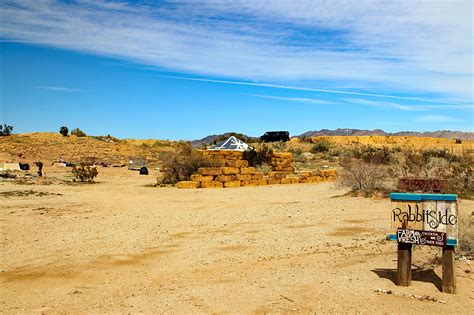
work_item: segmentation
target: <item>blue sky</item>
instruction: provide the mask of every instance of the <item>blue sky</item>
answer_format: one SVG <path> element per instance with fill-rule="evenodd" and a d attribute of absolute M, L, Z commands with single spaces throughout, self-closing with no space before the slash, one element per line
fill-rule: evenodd
<path fill-rule="evenodd" d="M 469 1 L 231 1 L 108 1 L 96 0 L 74 1 L 25 0 L 11 1 L 0 2 L 0 122 L 14 125 L 14 132 L 56 131 L 63 125 L 80 128 L 90 135 L 111 135 L 126 138 L 195 139 L 211 134 L 235 131 L 257 136 L 268 130 L 288 130 L 295 135 L 309 130 L 343 128 L 427 131 L 444 129 L 473 131 L 473 3 Z"/>

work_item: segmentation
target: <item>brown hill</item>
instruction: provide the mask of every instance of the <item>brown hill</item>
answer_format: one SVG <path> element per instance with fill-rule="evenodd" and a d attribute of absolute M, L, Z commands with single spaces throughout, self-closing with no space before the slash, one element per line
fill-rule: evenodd
<path fill-rule="evenodd" d="M 0 137 L 0 161 L 4 162 L 8 161 L 31 162 L 39 160 L 46 162 L 62 159 L 69 162 L 77 163 L 86 159 L 89 160 L 114 164 L 120 164 L 127 163 L 130 157 L 139 157 L 152 162 L 158 162 L 165 152 L 171 150 L 178 143 L 174 142 L 148 139 L 149 140 L 136 140 L 132 139 L 122 140 L 110 137 L 81 137 L 71 136 L 65 137 L 59 134 L 53 133 L 37 133 L 16 134 L 5 137 Z"/>

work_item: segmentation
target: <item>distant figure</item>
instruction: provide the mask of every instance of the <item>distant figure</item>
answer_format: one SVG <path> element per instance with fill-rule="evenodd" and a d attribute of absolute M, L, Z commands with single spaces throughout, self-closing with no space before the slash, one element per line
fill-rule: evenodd
<path fill-rule="evenodd" d="M 38 174 L 41 178 L 42 177 L 42 173 L 43 163 L 41 161 L 37 161 L 36 163 L 35 161 L 35 164 L 38 168 Z"/>
<path fill-rule="evenodd" d="M 148 167 L 141 167 L 139 171 L 140 175 L 148 175 L 149 173 L 149 172 L 147 168 Z"/>

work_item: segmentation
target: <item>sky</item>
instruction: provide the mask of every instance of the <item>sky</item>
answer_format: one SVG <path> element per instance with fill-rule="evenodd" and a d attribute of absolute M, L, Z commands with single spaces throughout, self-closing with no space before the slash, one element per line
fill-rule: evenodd
<path fill-rule="evenodd" d="M 111 135 L 122 138 L 197 139 L 210 135 L 232 131 L 258 136 L 269 130 L 287 130 L 294 136 L 309 130 L 344 128 L 379 129 L 390 131 L 474 130 L 473 61 L 473 1 L 450 0 L 368 1 L 361 0 L 237 1 L 116 1 L 94 0 L 62 1 L 40 0 L 1 0 L 0 5 L 0 123 L 14 126 L 14 133 L 44 131 L 57 132 L 61 126 L 80 129 L 91 135 Z"/>

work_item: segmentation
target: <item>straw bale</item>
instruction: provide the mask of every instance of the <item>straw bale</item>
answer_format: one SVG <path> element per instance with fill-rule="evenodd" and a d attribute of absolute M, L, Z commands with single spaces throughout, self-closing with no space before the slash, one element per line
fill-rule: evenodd
<path fill-rule="evenodd" d="M 248 161 L 244 160 L 226 160 L 225 165 L 226 166 L 231 167 L 235 167 L 239 168 L 244 167 L 248 167 Z"/>
<path fill-rule="evenodd" d="M 252 179 L 252 175 L 250 174 L 238 174 L 236 175 L 235 175 L 237 180 L 250 180 Z"/>
<path fill-rule="evenodd" d="M 235 175 L 220 175 L 216 177 L 216 180 L 219 181 L 224 182 L 229 181 L 233 181 L 237 180 L 237 176 Z"/>
<path fill-rule="evenodd" d="M 239 174 L 240 173 L 240 169 L 235 167 L 222 167 L 222 174 L 227 175 Z"/>
<path fill-rule="evenodd" d="M 201 184 L 202 188 L 223 188 L 223 183 L 219 181 L 211 181 L 209 182 L 202 182 Z"/>
<path fill-rule="evenodd" d="M 181 189 L 186 188 L 199 188 L 201 184 L 197 181 L 181 181 L 177 183 L 177 188 Z"/>
<path fill-rule="evenodd" d="M 203 167 L 198 169 L 198 173 L 202 175 L 221 175 L 222 173 L 222 168 L 218 167 Z"/>
<path fill-rule="evenodd" d="M 215 176 L 210 175 L 206 176 L 204 176 L 200 174 L 194 174 L 190 176 L 191 181 L 205 182 L 212 181 L 213 181 L 214 177 Z"/>
<path fill-rule="evenodd" d="M 228 188 L 235 187 L 240 187 L 241 185 L 241 181 L 235 180 L 237 181 L 228 181 L 224 182 L 224 187 Z"/>
<path fill-rule="evenodd" d="M 257 171 L 255 167 L 243 167 L 239 170 L 242 171 L 239 173 L 244 174 L 253 174 L 257 173 Z"/>

